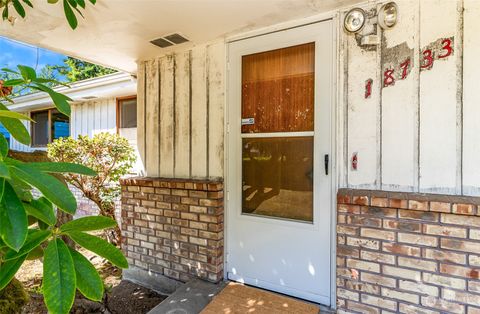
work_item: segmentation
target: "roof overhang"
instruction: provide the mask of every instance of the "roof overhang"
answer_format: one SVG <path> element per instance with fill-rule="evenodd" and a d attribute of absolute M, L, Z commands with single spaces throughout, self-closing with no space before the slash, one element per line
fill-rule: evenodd
<path fill-rule="evenodd" d="M 85 102 L 100 98 L 113 97 L 119 97 L 136 95 L 136 80 L 130 74 L 119 72 L 113 74 L 91 79 L 81 81 L 70 84 L 69 87 L 61 86 L 54 89 L 54 90 L 70 97 L 75 102 Z M 14 98 L 14 103 L 8 106 L 9 110 L 25 112 L 52 106 L 52 101 L 48 94 L 40 92 Z"/>
<path fill-rule="evenodd" d="M 84 20 L 80 18 L 78 27 L 74 32 L 69 28 L 65 19 L 61 2 L 53 6 L 44 1 L 34 1 L 35 9 L 27 8 L 27 17 L 24 21 L 19 18 L 13 27 L 7 22 L 0 22 L 0 35 L 86 60 L 132 73 L 136 73 L 136 61 L 148 59 L 179 49 L 184 49 L 188 46 L 207 42 L 292 20 L 304 18 L 345 7 L 366 0 L 176 0 L 101 0 L 94 6 L 88 3 Z M 190 43 L 162 49 L 151 44 L 151 40 L 176 32 L 190 39 Z"/>

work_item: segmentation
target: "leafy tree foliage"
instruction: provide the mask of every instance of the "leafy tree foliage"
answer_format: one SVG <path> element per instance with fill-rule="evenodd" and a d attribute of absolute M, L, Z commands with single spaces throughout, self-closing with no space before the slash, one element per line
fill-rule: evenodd
<path fill-rule="evenodd" d="M 117 72 L 115 70 L 91 63 L 71 57 L 67 57 L 64 61 L 64 65 L 48 65 L 44 67 L 41 71 L 42 76 L 46 78 L 54 79 L 58 79 L 60 77 L 65 77 L 69 82 L 73 82 L 87 79 L 101 76 Z"/>
<path fill-rule="evenodd" d="M 25 260 L 43 257 L 43 292 L 46 305 L 50 314 L 68 314 L 74 302 L 76 289 L 89 299 L 98 300 L 104 295 L 100 277 L 92 264 L 79 253 L 65 244 L 63 238 L 71 239 L 80 246 L 105 258 L 115 265 L 122 268 L 128 267 L 127 261 L 119 249 L 102 239 L 91 235 L 86 232 L 116 227 L 116 223 L 113 219 L 105 217 L 85 217 L 57 226 L 55 211 L 63 211 L 70 214 L 75 213 L 77 206 L 75 196 L 54 174 L 71 173 L 94 177 L 98 173 L 80 164 L 56 162 L 24 162 L 8 157 L 8 144 L 4 136 L 0 133 L 0 295 L 5 296 L 7 287 L 12 287 L 11 282 Z M 53 80 L 39 77 L 33 68 L 20 65 L 15 69 L 1 69 L 5 73 L 9 73 L 8 80 L 0 80 L 0 122 L 16 140 L 26 145 L 30 145 L 30 135 L 21 120 L 30 120 L 27 116 L 11 111 L 5 106 L 10 100 L 12 88 L 27 88 L 48 93 L 58 111 L 70 116 L 71 111 L 68 97 L 51 89 L 47 84 L 63 84 Z M 15 10 L 21 17 L 25 17 L 24 4 L 32 6 L 30 0 L 0 0 L 0 6 L 3 10 L 2 17 L 11 21 L 10 11 Z M 74 11 L 81 15 L 80 8 L 85 8 L 85 0 L 63 0 L 64 12 L 71 28 L 77 27 L 77 19 Z M 36 188 L 43 195 L 35 199 L 31 191 Z M 49 3 L 57 3 L 58 0 L 48 0 Z M 93 5 L 96 0 L 89 0 Z"/>
<path fill-rule="evenodd" d="M 106 133 L 100 133 L 95 135 L 91 138 L 87 136 L 79 136 L 77 140 L 70 137 L 66 138 L 60 138 L 48 145 L 48 156 L 52 161 L 73 163 L 85 165 L 96 172 L 97 176 L 86 176 L 81 174 L 71 173 L 64 174 L 65 180 L 83 192 L 84 196 L 93 201 L 100 208 L 100 215 L 115 219 L 115 206 L 114 202 L 120 194 L 119 178 L 129 173 L 136 159 L 133 149 L 126 139 L 116 134 Z M 118 245 L 120 238 L 120 231 L 118 228 L 113 232 L 107 231 L 106 235 L 110 243 Z"/>
<path fill-rule="evenodd" d="M 33 8 L 33 3 L 29 0 L 0 0 L 0 9 L 2 9 L 2 18 L 4 21 L 7 20 L 13 25 L 15 21 L 16 17 L 11 14 L 14 10 L 21 18 L 25 18 L 26 14 L 25 5 L 29 7 Z M 81 10 L 86 8 L 86 0 L 63 0 L 62 2 L 65 16 L 71 28 L 74 29 L 78 26 L 78 22 L 76 14 L 80 15 L 83 19 L 83 14 Z M 51 4 L 55 4 L 59 2 L 59 0 L 46 0 Z M 96 0 L 88 0 L 92 5 L 96 4 Z"/>
<path fill-rule="evenodd" d="M 51 313 L 68 313 L 73 303 L 76 289 L 92 300 L 99 300 L 99 294 L 103 295 L 103 285 L 98 284 L 100 278 L 93 266 L 65 244 L 61 237 L 67 237 L 79 245 L 105 258 L 117 266 L 124 268 L 128 267 L 126 259 L 116 247 L 104 240 L 84 232 L 116 227 L 115 220 L 105 217 L 87 217 L 72 221 L 57 227 L 56 209 L 73 215 L 77 207 L 76 199 L 68 187 L 52 174 L 75 174 L 87 177 L 96 177 L 98 173 L 87 167 L 79 164 L 63 162 L 24 162 L 8 157 L 8 144 L 4 136 L 0 133 L 0 292 L 7 286 L 26 259 L 44 257 L 44 272 L 43 289 L 46 305 Z M 59 111 L 67 115 L 70 114 L 69 98 L 56 92 L 44 84 L 52 81 L 37 77 L 34 68 L 19 65 L 17 70 L 1 69 L 14 75 L 13 79 L 0 82 L 1 100 L 10 101 L 9 94 L 13 86 L 22 86 L 48 93 Z M 29 120 L 27 116 L 11 111 L 1 102 L 0 107 L 0 121 L 16 140 L 26 145 L 30 144 L 30 135 L 21 120 Z M 34 199 L 31 191 L 35 187 L 43 196 Z"/>

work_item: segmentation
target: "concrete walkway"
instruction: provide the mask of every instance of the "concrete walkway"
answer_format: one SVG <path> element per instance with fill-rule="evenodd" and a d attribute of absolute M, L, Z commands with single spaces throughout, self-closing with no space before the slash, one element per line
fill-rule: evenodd
<path fill-rule="evenodd" d="M 183 285 L 167 298 L 149 312 L 148 314 L 196 314 L 200 313 L 213 298 L 216 295 L 227 285 L 224 281 L 218 284 L 214 284 L 197 279 L 195 279 Z"/>

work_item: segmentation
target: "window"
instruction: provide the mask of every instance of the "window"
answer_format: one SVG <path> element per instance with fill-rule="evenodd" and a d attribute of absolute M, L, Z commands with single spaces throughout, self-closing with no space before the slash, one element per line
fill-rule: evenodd
<path fill-rule="evenodd" d="M 31 124 L 32 146 L 38 147 L 45 146 L 50 143 L 55 139 L 62 137 L 66 137 L 70 136 L 70 124 L 69 117 L 61 113 L 55 109 L 48 109 L 50 110 L 37 111 L 31 113 L 31 118 L 36 122 Z"/>
<path fill-rule="evenodd" d="M 315 43 L 300 45 L 248 55 L 242 57 L 242 181 L 243 190 L 242 199 L 242 214 L 248 214 L 290 219 L 308 222 L 313 222 L 314 124 L 314 105 Z"/>
<path fill-rule="evenodd" d="M 117 108 L 118 115 L 117 124 L 118 128 L 137 128 L 137 101 L 136 96 L 120 99 L 117 100 L 118 110 Z"/>

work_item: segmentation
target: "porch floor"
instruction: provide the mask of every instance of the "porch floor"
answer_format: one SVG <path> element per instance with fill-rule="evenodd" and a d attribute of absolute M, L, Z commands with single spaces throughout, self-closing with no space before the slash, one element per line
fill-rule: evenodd
<path fill-rule="evenodd" d="M 231 282 L 213 299 L 200 314 L 241 314 L 246 313 L 267 314 L 275 313 L 280 314 L 318 314 L 320 310 L 318 306 L 313 304 L 289 297 L 236 283 Z"/>
<path fill-rule="evenodd" d="M 201 280 L 197 279 L 184 284 L 165 300 L 149 312 L 149 314 L 238 314 L 254 312 L 260 314 L 282 313 L 285 314 L 296 313 L 303 314 L 334 313 L 331 309 L 326 308 L 322 306 L 268 291 L 231 282 L 222 282 L 218 284 L 214 284 Z"/>

